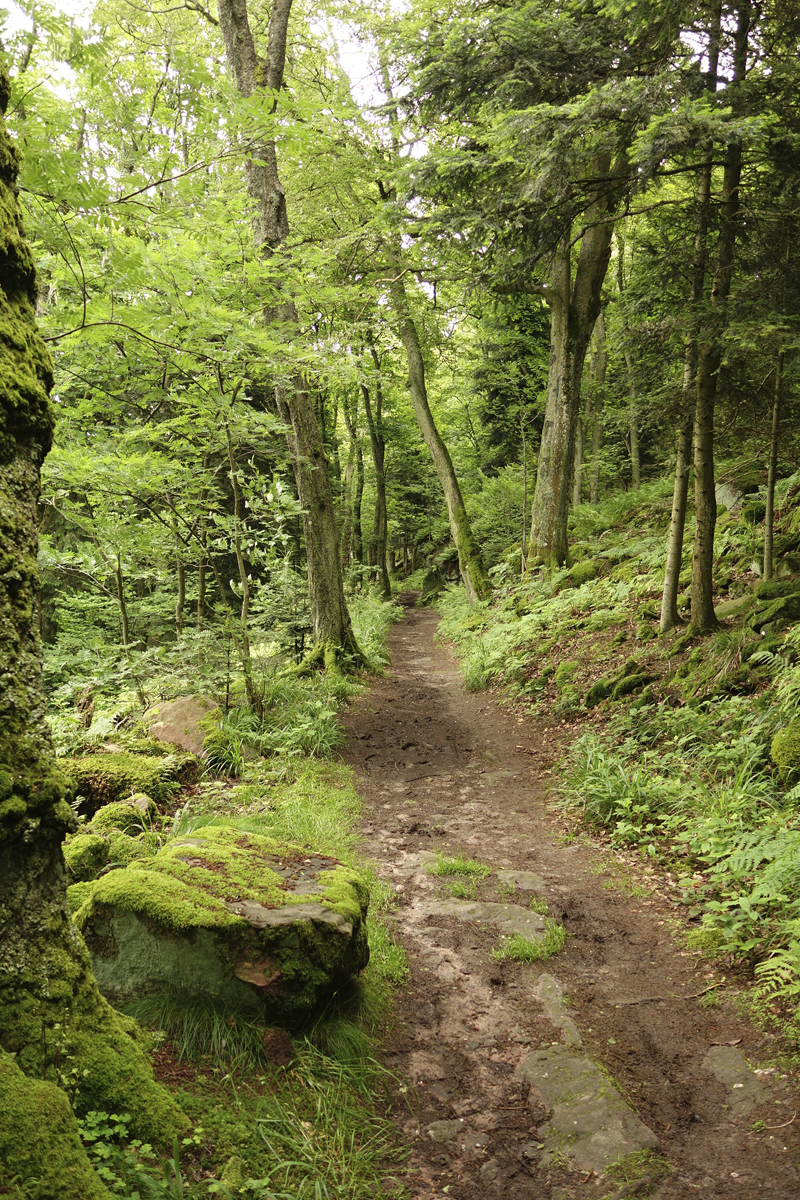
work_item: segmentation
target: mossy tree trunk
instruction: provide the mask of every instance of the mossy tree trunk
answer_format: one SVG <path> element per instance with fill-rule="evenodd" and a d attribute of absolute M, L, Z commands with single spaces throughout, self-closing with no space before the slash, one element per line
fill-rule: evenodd
<path fill-rule="evenodd" d="M 383 432 L 383 394 L 381 380 L 380 359 L 374 346 L 369 346 L 375 369 L 375 410 L 373 415 L 369 386 L 363 381 L 361 385 L 374 467 L 376 495 L 373 534 L 375 561 L 381 593 L 384 599 L 391 599 L 391 582 L 387 564 L 388 546 L 388 525 L 385 474 L 385 460 L 386 444 Z"/>
<path fill-rule="evenodd" d="M 51 444 L 53 416 L 48 397 L 53 378 L 50 360 L 35 325 L 36 279 L 14 192 L 17 170 L 17 153 L 0 121 L 0 355 L 3 383 L 0 393 L 0 777 L 0 1051 L 15 1055 L 16 1064 L 27 1076 L 64 1085 L 79 1107 L 130 1112 L 138 1135 L 163 1143 L 183 1120 L 171 1097 L 154 1083 L 151 1067 L 139 1045 L 128 1035 L 133 1023 L 115 1013 L 98 993 L 84 943 L 71 922 L 66 897 L 66 872 L 60 843 L 75 823 L 45 720 L 40 648 L 36 619 L 38 589 L 36 516 L 42 462 Z M 78 1198 L 87 1194 L 66 1177 L 60 1196 Z M 6 76 L 0 76 L 0 111 L 4 112 L 9 90 Z"/>
<path fill-rule="evenodd" d="M 302 508 L 314 642 L 335 652 L 316 656 L 327 665 L 346 656 L 358 666 L 366 662 L 353 633 L 344 595 L 335 510 L 326 455 L 312 397 L 304 377 L 296 374 L 275 384 L 276 403 L 282 419 L 291 430 L 287 440 L 293 461 L 298 498 Z M 229 68 L 239 93 L 246 98 L 263 90 L 274 112 L 283 83 L 289 18 L 292 0 L 274 0 L 270 14 L 266 58 L 259 62 L 244 0 L 219 0 L 218 12 Z M 247 192 L 255 204 L 254 236 L 257 249 L 267 258 L 286 257 L 285 244 L 290 232 L 284 191 L 279 177 L 275 141 L 265 139 L 246 159 Z M 288 296 L 265 312 L 265 319 L 292 330 L 300 326 L 295 302 Z"/>
<path fill-rule="evenodd" d="M 697 632 L 709 632 L 719 627 L 713 604 L 713 551 L 716 514 L 714 458 L 714 421 L 717 386 L 722 360 L 722 339 L 726 318 L 727 301 L 730 293 L 739 214 L 739 197 L 742 166 L 742 142 L 733 139 L 726 147 L 720 205 L 720 221 L 714 275 L 711 292 L 711 308 L 699 349 L 694 434 L 695 509 L 696 520 L 692 564 L 691 603 L 691 625 Z M 737 90 L 745 77 L 751 16 L 750 0 L 739 4 L 733 50 L 733 77 L 728 90 L 735 102 Z"/>
<path fill-rule="evenodd" d="M 610 158 L 606 154 L 595 161 L 593 171 L 598 180 L 595 197 L 583 217 L 585 223 L 573 280 L 571 243 L 572 226 L 566 231 L 553 252 L 549 286 L 542 289 L 551 309 L 550 355 L 545 412 L 532 510 L 528 565 L 541 564 L 555 570 L 566 562 L 568 553 L 567 526 L 574 455 L 575 431 L 579 410 L 582 374 L 587 350 L 601 306 L 601 290 L 610 261 L 612 224 L 602 218 L 611 211 L 613 196 L 610 182 L 601 182 L 609 174 Z"/>

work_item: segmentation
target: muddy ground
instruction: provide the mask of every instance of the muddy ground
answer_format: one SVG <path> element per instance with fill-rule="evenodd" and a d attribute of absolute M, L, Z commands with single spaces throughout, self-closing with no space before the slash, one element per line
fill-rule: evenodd
<path fill-rule="evenodd" d="M 436 614 L 408 606 L 406 618 L 391 631 L 392 668 L 345 715 L 349 743 L 344 758 L 353 765 L 367 805 L 363 851 L 394 884 L 401 904 L 395 919 L 412 968 L 409 986 L 399 991 L 396 1023 L 385 1044 L 385 1065 L 411 1087 L 391 1110 L 411 1150 L 404 1181 L 414 1197 L 556 1198 L 655 1194 L 662 1200 L 800 1196 L 800 1105 L 793 1081 L 774 1066 L 775 1039 L 736 1015 L 730 971 L 716 1007 L 703 1006 L 726 969 L 687 949 L 674 902 L 656 873 L 647 888 L 633 884 L 610 855 L 584 842 L 565 840 L 563 820 L 547 810 L 551 771 L 564 750 L 564 731 L 501 707 L 492 696 L 464 692 L 453 655 L 434 641 Z M 532 1052 L 564 1043 L 597 1064 L 655 1137 L 669 1173 L 648 1166 L 649 1186 L 630 1190 L 621 1178 L 583 1168 L 568 1154 L 542 1154 L 548 1115 L 543 1098 L 515 1073 Z M 528 906 L 533 895 L 543 896 L 570 936 L 562 952 L 548 961 L 524 964 L 491 957 L 502 936 L 493 923 L 429 911 L 447 895 L 446 881 L 428 873 L 430 851 L 463 852 L 493 868 L 478 889 L 478 900 Z"/>

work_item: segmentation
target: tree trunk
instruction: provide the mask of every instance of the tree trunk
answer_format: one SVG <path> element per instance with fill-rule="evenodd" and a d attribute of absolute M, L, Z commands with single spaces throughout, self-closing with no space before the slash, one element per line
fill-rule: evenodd
<path fill-rule="evenodd" d="M 638 416 L 639 399 L 637 382 L 631 346 L 631 337 L 629 323 L 624 301 L 625 291 L 625 242 L 621 227 L 616 230 L 617 250 L 617 280 L 622 312 L 623 355 L 626 366 L 629 396 L 628 426 L 629 436 L 629 452 L 631 463 L 631 480 L 632 490 L 638 490 L 641 480 Z"/>
<path fill-rule="evenodd" d="M 390 292 L 402 342 L 405 348 L 408 367 L 408 386 L 420 430 L 430 453 L 447 505 L 451 534 L 458 553 L 461 577 L 471 604 L 486 599 L 491 592 L 491 584 L 485 569 L 480 551 L 474 538 L 449 451 L 437 428 L 428 403 L 423 356 L 416 325 L 410 313 L 408 299 L 401 275 L 401 268 L 394 263 L 395 278 L 390 284 Z"/>
<path fill-rule="evenodd" d="M 677 605 L 692 455 L 692 433 L 694 417 L 692 398 L 697 386 L 698 350 L 698 316 L 704 293 L 707 264 L 707 242 L 711 197 L 713 145 L 709 139 L 701 144 L 701 155 L 698 176 L 692 270 L 692 284 L 689 299 L 689 321 L 686 333 L 682 393 L 682 417 L 678 434 L 671 520 L 660 619 L 660 632 L 667 633 L 680 621 Z M 721 30 L 722 5 L 718 0 L 712 13 L 708 54 L 707 91 L 716 92 Z"/>
<path fill-rule="evenodd" d="M 326 664 L 338 662 L 343 652 L 359 665 L 366 661 L 355 639 L 345 601 L 339 554 L 339 541 L 327 462 L 311 395 L 303 377 L 297 373 L 290 381 L 276 383 L 275 392 L 278 411 L 292 433 L 286 438 L 292 454 L 297 491 L 302 510 L 306 547 L 310 605 L 314 638 Z M 272 112 L 277 108 L 277 97 L 283 84 L 288 26 L 292 0 L 274 0 L 270 15 L 266 60 L 259 63 L 247 15 L 246 0 L 218 0 L 218 15 L 228 63 L 239 93 L 247 98 L 260 88 L 273 95 Z M 247 192 L 256 204 L 254 235 L 256 246 L 266 258 L 281 254 L 289 232 L 284 190 L 279 178 L 275 141 L 269 140 L 256 147 L 246 161 Z M 298 313 L 292 298 L 288 298 L 264 314 L 268 322 L 276 321 L 289 328 L 299 327 Z"/>
<path fill-rule="evenodd" d="M 356 426 L 357 400 L 351 413 L 346 395 L 343 399 L 342 409 L 349 442 L 348 453 L 344 476 L 343 497 L 343 515 L 341 541 L 341 558 L 343 570 L 347 569 L 353 556 L 353 495 L 356 458 Z"/>
<path fill-rule="evenodd" d="M 602 419 L 605 379 L 607 364 L 607 352 L 604 315 L 602 307 L 598 315 L 593 336 L 593 347 L 591 365 L 591 373 L 594 386 L 592 396 L 592 466 L 590 480 L 590 503 L 596 506 L 599 502 L 601 456 L 603 433 Z"/>
<path fill-rule="evenodd" d="M 376 383 L 375 387 L 376 399 L 374 417 L 372 411 L 369 387 L 363 381 L 361 385 L 375 473 L 376 497 L 374 527 L 374 551 L 381 594 L 384 599 L 391 599 L 391 583 L 387 563 L 388 545 L 387 541 L 388 529 L 385 477 L 385 441 L 382 421 L 383 399 L 380 368 L 380 359 L 374 346 L 369 346 L 376 373 Z"/>
<path fill-rule="evenodd" d="M 667 632 L 674 628 L 680 619 L 677 608 L 677 598 L 679 585 L 691 463 L 693 417 L 690 411 L 684 416 L 677 438 L 675 476 L 671 517 L 660 619 L 660 632 Z"/>
<path fill-rule="evenodd" d="M 364 563 L 363 530 L 362 514 L 364 483 L 364 473 L 363 452 L 359 439 L 356 443 L 356 476 L 355 493 L 353 507 L 353 553 L 355 560 L 360 563 Z"/>
<path fill-rule="evenodd" d="M 67 1071 L 74 1080 L 78 1110 L 128 1111 L 137 1137 L 160 1143 L 170 1140 L 182 1118 L 171 1096 L 154 1083 L 150 1064 L 140 1045 L 128 1036 L 126 1023 L 100 995 L 91 972 L 88 951 L 72 924 L 66 897 L 66 872 L 60 843 L 76 823 L 67 800 L 66 781 L 58 769 L 45 716 L 41 672 L 41 651 L 35 617 L 38 590 L 36 517 L 42 461 L 50 447 L 54 416 L 48 400 L 53 375 L 49 356 L 35 326 L 36 281 L 31 255 L 22 235 L 22 220 L 13 189 L 17 153 L 0 121 L 0 156 L 5 165 L 0 184 L 3 255 L 0 264 L 0 338 L 4 347 L 4 379 L 0 394 L 0 540 L 4 564 L 0 577 L 0 926 L 0 1064 L 7 1073 L 11 1053 L 16 1067 L 35 1080 L 62 1081 Z M 74 1182 L 68 1179 L 60 1195 L 97 1200 L 108 1195 L 84 1157 L 70 1147 L 69 1154 L 77 1154 Z M 79 1146 L 72 1114 L 62 1094 L 48 1083 L 54 1117 Z M 20 1113 L 13 1107 L 2 1115 L 5 1148 L 11 1147 L 4 1165 L 15 1175 L 14 1132 Z M 0 75 L 0 111 L 4 111 L 9 92 L 7 79 Z"/>
<path fill-rule="evenodd" d="M 550 356 L 545 414 L 531 517 L 531 533 L 528 556 L 529 566 L 539 563 L 555 570 L 567 561 L 567 524 L 574 453 L 575 427 L 579 411 L 582 372 L 591 335 L 601 307 L 601 291 L 610 259 L 612 225 L 602 219 L 610 211 L 612 198 L 608 186 L 598 190 L 596 198 L 584 215 L 586 223 L 580 242 L 578 261 L 573 285 L 569 232 L 565 235 L 554 250 L 549 287 L 545 291 L 551 310 Z M 606 176 L 611 167 L 607 154 L 594 162 L 595 175 Z"/>
<path fill-rule="evenodd" d="M 774 389 L 769 463 L 766 501 L 763 576 L 764 581 L 772 578 L 773 572 L 774 501 L 777 472 L 778 438 L 781 408 L 783 369 L 785 353 L 780 349 L 776 365 L 776 377 Z"/>
<path fill-rule="evenodd" d="M 249 706 L 260 716 L 262 712 L 261 699 L 254 685 L 252 673 L 252 659 L 248 623 L 251 589 L 242 547 L 243 521 L 242 516 L 242 495 L 238 477 L 238 467 L 235 459 L 229 425 L 226 421 L 225 428 L 231 482 L 234 499 L 234 547 L 242 594 L 239 618 L 239 628 L 236 642 L 244 675 L 246 693 Z"/>
<path fill-rule="evenodd" d="M 739 192 L 742 164 L 742 146 L 740 141 L 731 141 L 726 149 L 720 208 L 720 223 L 714 276 L 711 293 L 711 309 L 699 353 L 694 435 L 695 504 L 696 521 L 692 563 L 691 612 L 692 627 L 699 632 L 711 631 L 718 626 L 713 604 L 713 550 L 716 513 L 714 460 L 714 414 L 718 377 L 722 359 L 722 338 L 727 300 L 730 292 L 739 209 Z M 737 27 L 734 38 L 733 77 L 729 90 L 734 98 L 738 86 L 745 77 L 751 11 L 750 0 L 746 0 L 738 7 Z"/>
<path fill-rule="evenodd" d="M 584 448 L 584 428 L 583 421 L 579 415 L 576 422 L 574 458 L 572 502 L 573 507 L 579 505 L 581 501 Z"/>

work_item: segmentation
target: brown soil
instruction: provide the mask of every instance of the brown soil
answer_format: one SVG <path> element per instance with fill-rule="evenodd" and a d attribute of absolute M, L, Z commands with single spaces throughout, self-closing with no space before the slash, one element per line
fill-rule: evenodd
<path fill-rule="evenodd" d="M 344 758 L 354 766 L 367 806 L 363 848 L 384 877 L 395 881 L 400 906 L 395 919 L 412 968 L 409 986 L 398 993 L 397 1020 L 385 1047 L 385 1064 L 411 1086 L 391 1110 L 411 1150 L 406 1184 L 415 1198 L 447 1195 L 455 1200 L 480 1197 L 555 1198 L 616 1195 L 621 1182 L 538 1162 L 536 1131 L 545 1111 L 531 1106 L 513 1071 L 529 1051 L 563 1040 L 535 993 L 541 973 L 555 975 L 564 987 L 587 1054 L 604 1068 L 641 1118 L 656 1134 L 671 1169 L 654 1192 L 662 1200 L 770 1196 L 791 1200 L 800 1197 L 800 1105 L 793 1081 L 778 1070 L 757 1077 L 766 1084 L 764 1101 L 744 1113 L 729 1103 L 732 1094 L 703 1065 L 711 1046 L 737 1044 L 753 1067 L 769 1070 L 776 1040 L 735 1014 L 730 970 L 718 1007 L 704 1008 L 700 994 L 726 970 L 687 949 L 678 935 L 676 908 L 657 872 L 643 888 L 613 856 L 583 841 L 566 841 L 563 821 L 546 811 L 551 774 L 570 730 L 522 717 L 485 694 L 465 693 L 452 655 L 434 642 L 436 615 L 412 607 L 391 634 L 392 672 L 374 685 L 345 715 L 350 744 Z M 444 917 L 420 916 L 419 903 L 445 894 L 445 881 L 428 874 L 414 856 L 422 850 L 461 851 L 492 866 L 493 875 L 477 889 L 480 899 L 500 900 L 496 870 L 525 869 L 543 877 L 551 915 L 562 920 L 569 936 L 564 952 L 544 963 L 496 962 L 491 955 L 498 931 Z M 425 1128 L 435 1120 L 464 1118 L 463 1132 L 453 1141 L 435 1142 Z M 527 905 L 529 897 L 517 892 L 513 902 Z"/>

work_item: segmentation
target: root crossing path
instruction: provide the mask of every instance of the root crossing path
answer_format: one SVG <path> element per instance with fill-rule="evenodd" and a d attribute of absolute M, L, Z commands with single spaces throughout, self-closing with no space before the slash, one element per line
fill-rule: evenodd
<path fill-rule="evenodd" d="M 675 912 L 654 875 L 648 888 L 634 883 L 612 856 L 564 839 L 545 807 L 552 765 L 563 749 L 560 733 L 503 709 L 489 696 L 464 692 L 453 656 L 434 642 L 436 615 L 412 607 L 391 635 L 392 670 L 350 708 L 346 720 L 350 742 L 345 757 L 354 767 L 367 804 L 363 846 L 401 902 L 394 918 L 409 957 L 411 980 L 398 996 L 397 1019 L 385 1048 L 386 1065 L 408 1088 L 391 1110 L 410 1149 L 403 1180 L 413 1197 L 563 1199 L 568 1197 L 654 1195 L 664 1200 L 800 1196 L 800 1106 L 792 1081 L 774 1066 L 774 1040 L 736 1015 L 729 980 L 715 994 L 707 989 L 723 978 L 719 967 L 685 948 L 675 933 Z M 568 936 L 562 951 L 544 961 L 524 963 L 492 956 L 514 932 L 540 942 L 551 920 L 561 922 Z M 492 872 L 484 877 L 435 875 L 436 853 L 479 860 Z"/>

